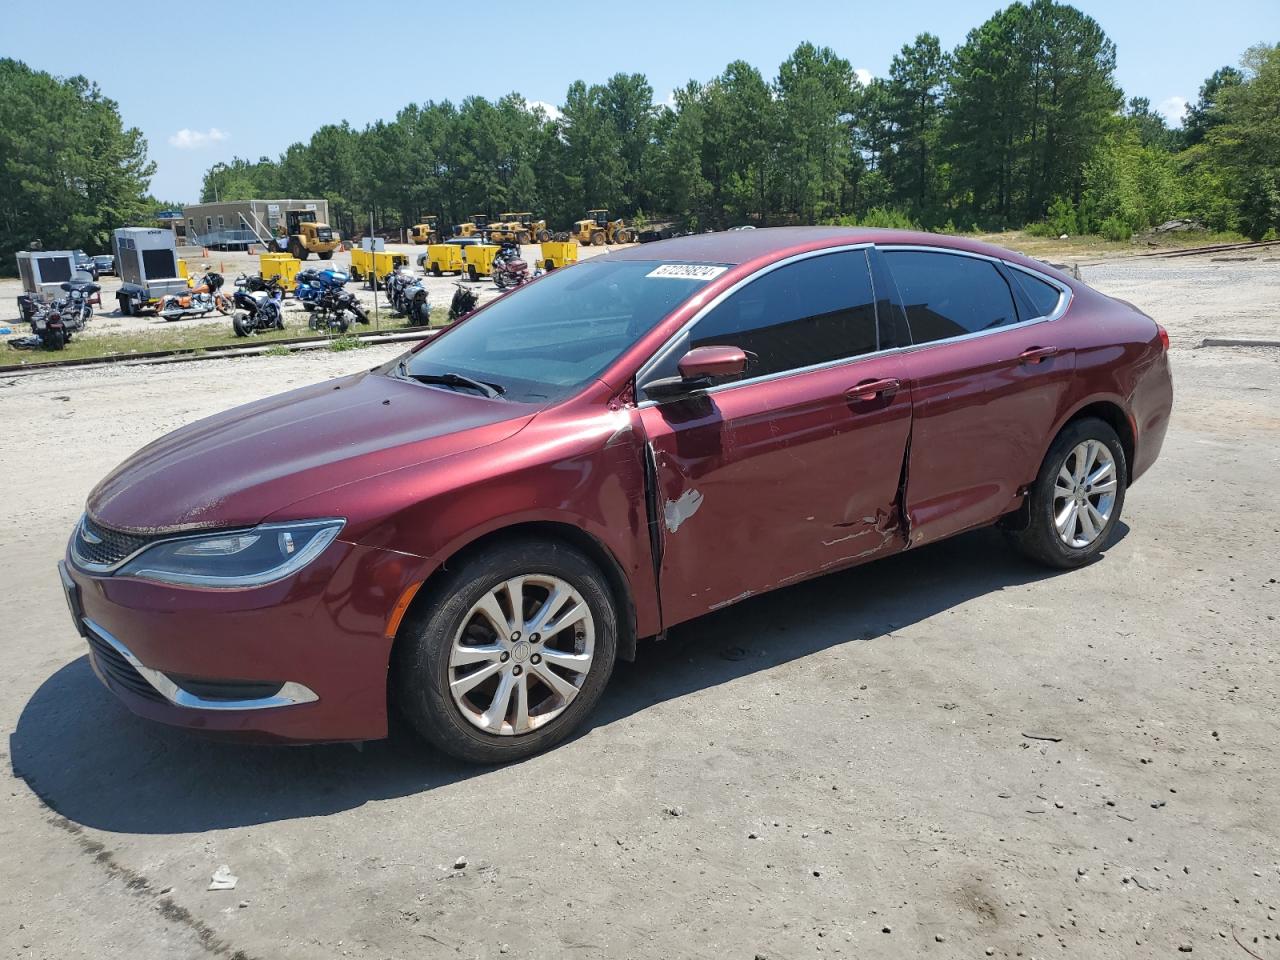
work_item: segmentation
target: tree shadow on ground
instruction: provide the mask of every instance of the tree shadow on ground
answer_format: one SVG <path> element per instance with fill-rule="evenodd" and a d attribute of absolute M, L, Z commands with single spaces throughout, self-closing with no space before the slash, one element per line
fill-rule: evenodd
<path fill-rule="evenodd" d="M 426 748 L 398 723 L 389 738 L 357 750 L 348 744 L 303 747 L 251 746 L 208 740 L 133 716 L 100 684 L 83 656 L 50 675 L 29 700 L 10 739 L 12 769 L 52 810 L 74 822 L 105 831 L 146 834 L 186 833 L 330 814 L 377 800 L 416 794 L 473 777 L 502 774 L 500 769 L 469 767 Z M 999 533 L 984 530 L 750 599 L 670 631 L 658 656 L 650 644 L 641 644 L 637 663 L 621 663 L 586 729 L 609 727 L 661 702 L 715 686 L 826 649 L 880 637 L 973 599 L 1052 576 L 1055 572 L 1031 565 L 1003 546 Z M 1124 523 L 1118 524 L 1112 546 L 1128 532 Z M 850 651 L 851 669 L 856 668 L 857 651 Z"/>

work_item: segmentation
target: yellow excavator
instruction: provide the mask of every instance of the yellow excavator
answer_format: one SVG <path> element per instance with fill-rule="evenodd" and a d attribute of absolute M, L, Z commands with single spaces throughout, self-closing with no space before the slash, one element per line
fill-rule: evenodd
<path fill-rule="evenodd" d="M 583 245 L 601 246 L 607 244 L 617 244 L 634 242 L 636 237 L 635 231 L 627 227 L 623 219 L 609 221 L 609 212 L 607 208 L 589 209 L 587 218 L 575 222 L 572 237 Z"/>
<path fill-rule="evenodd" d="M 470 237 L 478 235 L 484 235 L 489 228 L 489 217 L 484 214 L 474 213 L 469 220 L 454 226 L 454 237 Z"/>
<path fill-rule="evenodd" d="M 409 232 L 411 242 L 415 244 L 424 245 L 439 243 L 438 222 L 438 217 L 433 215 L 423 217 L 422 222 L 414 225 Z"/>
<path fill-rule="evenodd" d="M 301 261 L 306 261 L 312 253 L 316 253 L 321 260 L 330 260 L 341 241 L 341 235 L 328 224 L 317 221 L 315 212 L 308 210 L 290 210 L 285 212 L 287 240 L 284 247 L 293 257 Z"/>
<path fill-rule="evenodd" d="M 534 220 L 532 212 L 507 212 L 502 214 L 501 221 L 490 225 L 490 240 L 499 243 L 509 241 L 523 244 L 547 242 L 552 238 L 545 220 Z"/>

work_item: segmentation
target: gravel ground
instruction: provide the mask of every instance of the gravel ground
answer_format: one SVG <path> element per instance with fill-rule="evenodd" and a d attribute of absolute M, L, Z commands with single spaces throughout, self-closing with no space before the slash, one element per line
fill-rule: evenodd
<path fill-rule="evenodd" d="M 987 530 L 748 601 L 681 628 L 619 669 L 589 729 L 554 752 L 499 770 L 464 768 L 422 749 L 403 732 L 366 747 L 252 748 L 210 743 L 132 717 L 97 684 L 67 617 L 53 567 L 91 485 L 130 451 L 171 428 L 229 405 L 375 363 L 393 348 L 140 368 L 52 372 L 0 381 L 10 434 L 0 452 L 0 474 L 10 507 L 0 525 L 0 564 L 8 590 L 1 627 L 0 720 L 8 731 L 9 778 L 0 803 L 0 948 L 12 957 L 476 957 L 585 958 L 1048 957 L 1243 957 L 1280 958 L 1280 732 L 1277 666 L 1280 510 L 1273 495 L 1280 451 L 1280 350 L 1189 349 L 1205 333 L 1275 334 L 1280 263 L 1115 263 L 1085 271 L 1086 280 L 1140 304 L 1171 329 L 1178 400 L 1162 459 L 1131 492 L 1117 540 L 1096 565 L 1056 576 L 1022 563 Z M 241 879 L 233 892 L 207 892 L 210 875 L 224 863 Z"/>
<path fill-rule="evenodd" d="M 95 308 L 94 318 L 80 336 L 86 339 L 111 333 L 199 325 L 224 326 L 230 329 L 230 319 L 217 313 L 175 321 L 168 321 L 150 314 L 129 317 L 119 313 L 116 297 L 121 281 L 112 275 L 100 278 L 102 306 Z M 258 257 L 247 253 L 211 251 L 209 258 L 188 259 L 188 269 L 193 277 L 204 273 L 204 264 L 224 275 L 227 290 L 233 290 L 236 278 L 241 274 L 256 275 L 259 269 Z M 30 329 L 19 321 L 16 300 L 22 290 L 19 278 L 0 278 L 0 316 L 16 335 L 28 333 Z M 460 278 L 453 276 L 433 277 L 428 275 L 425 279 L 430 304 L 447 308 L 454 293 L 454 285 Z M 286 324 L 305 328 L 307 315 L 290 297 L 285 302 Z M 313 257 L 305 263 L 307 267 L 321 268 L 332 264 L 349 270 L 351 259 L 350 252 L 337 252 L 331 261 L 321 261 Z M 417 256 L 427 248 L 410 244 L 388 244 L 386 250 L 408 254 L 415 273 Z M 487 278 L 474 285 L 482 303 L 498 295 L 499 291 Z M 352 283 L 349 287 L 369 309 L 374 306 L 374 293 L 363 284 Z M 538 245 L 525 245 L 521 250 L 531 269 L 540 255 Z M 610 248 L 581 247 L 579 253 L 581 260 L 607 252 Z M 388 309 L 385 297 L 379 292 L 379 304 L 384 311 Z"/>

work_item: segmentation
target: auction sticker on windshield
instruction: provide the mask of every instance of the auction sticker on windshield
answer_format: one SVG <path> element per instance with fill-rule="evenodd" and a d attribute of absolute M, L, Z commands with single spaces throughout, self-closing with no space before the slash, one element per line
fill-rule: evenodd
<path fill-rule="evenodd" d="M 662 264 L 647 274 L 646 278 L 660 278 L 709 281 L 725 272 L 728 268 L 724 266 L 700 264 Z"/>

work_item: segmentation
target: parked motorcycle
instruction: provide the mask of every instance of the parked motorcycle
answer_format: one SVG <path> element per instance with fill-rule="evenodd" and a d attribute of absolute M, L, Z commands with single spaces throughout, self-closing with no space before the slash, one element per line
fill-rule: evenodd
<path fill-rule="evenodd" d="M 520 255 L 519 245 L 506 241 L 494 257 L 491 268 L 491 276 L 496 286 L 500 289 L 518 286 L 529 280 L 528 264 Z"/>
<path fill-rule="evenodd" d="M 54 306 L 59 308 L 64 320 L 74 332 L 84 328 L 93 315 L 93 308 L 90 301 L 98 294 L 101 288 L 97 282 L 75 281 L 64 281 L 59 285 L 66 295 L 58 300 L 54 301 Z"/>
<path fill-rule="evenodd" d="M 448 321 L 454 322 L 467 316 L 475 310 L 478 302 L 478 293 L 460 283 L 455 283 L 456 290 L 451 302 L 448 314 Z"/>
<path fill-rule="evenodd" d="M 224 281 L 222 275 L 212 271 L 207 271 L 193 289 L 184 293 L 167 295 L 162 299 L 158 314 L 167 321 L 205 315 L 215 310 L 225 316 L 232 308 L 231 300 L 221 291 Z"/>
<path fill-rule="evenodd" d="M 328 290 L 342 290 L 350 280 L 350 275 L 332 266 L 322 269 L 309 268 L 301 271 L 296 275 L 295 299 L 308 311 L 314 310 Z"/>
<path fill-rule="evenodd" d="M 64 281 L 59 285 L 66 295 L 49 303 L 39 304 L 30 318 L 32 335 L 39 338 L 42 348 L 52 350 L 62 350 L 75 334 L 83 330 L 92 315 L 92 307 L 88 301 L 101 289 L 97 283 L 85 281 Z"/>
<path fill-rule="evenodd" d="M 366 313 L 354 294 L 339 288 L 331 288 L 323 293 L 313 308 L 308 319 L 308 325 L 312 330 L 345 332 L 350 325 L 346 315 L 350 314 L 358 323 L 366 324 L 370 322 Z"/>
<path fill-rule="evenodd" d="M 278 279 L 273 277 L 264 281 L 260 278 L 249 278 L 242 275 L 236 281 L 236 290 L 232 298 L 233 305 L 236 309 L 232 319 L 233 329 L 237 336 L 244 337 L 255 333 L 284 328 L 283 312 L 281 307 L 284 291 Z"/>
<path fill-rule="evenodd" d="M 406 268 L 400 268 L 383 278 L 383 285 L 394 312 L 407 317 L 411 325 L 426 325 L 429 321 L 429 308 L 428 294 L 423 279 L 416 276 Z"/>

